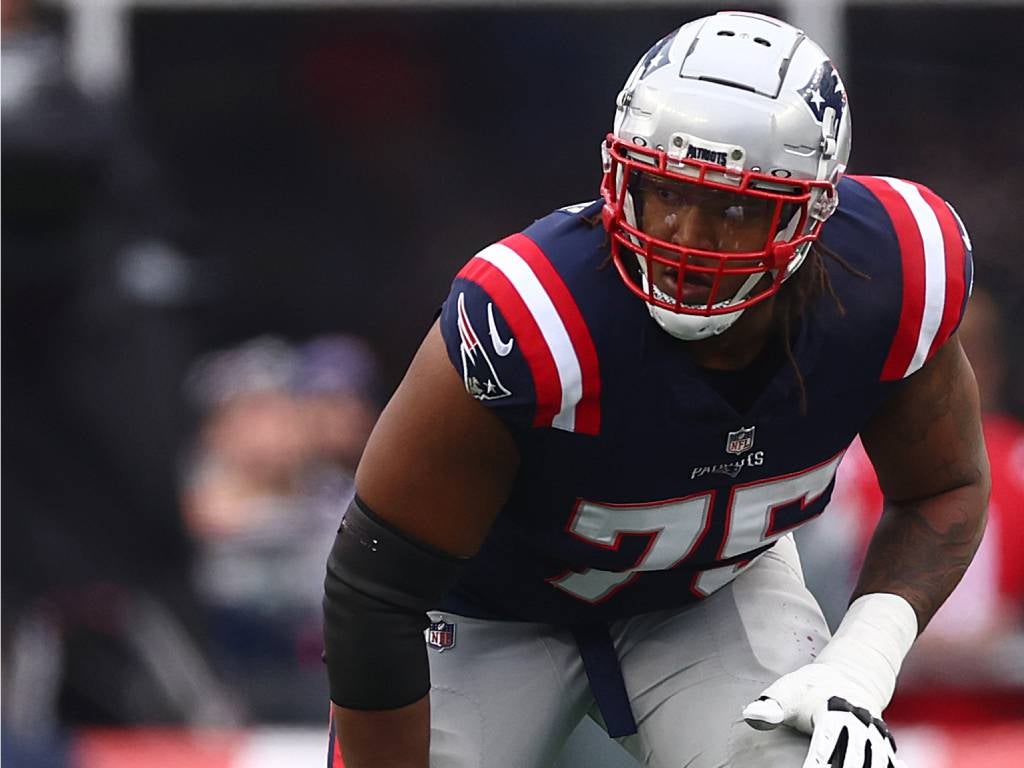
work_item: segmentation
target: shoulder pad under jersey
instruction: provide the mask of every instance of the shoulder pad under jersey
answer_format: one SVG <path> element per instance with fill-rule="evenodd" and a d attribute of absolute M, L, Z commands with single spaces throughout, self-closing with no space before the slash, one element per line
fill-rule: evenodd
<path fill-rule="evenodd" d="M 892 381 L 907 377 L 921 368 L 954 333 L 962 320 L 973 279 L 973 269 L 970 239 L 962 222 L 950 204 L 923 185 L 895 178 L 871 176 L 848 176 L 847 179 L 864 187 L 879 205 L 885 219 L 882 223 L 899 253 L 891 267 L 898 268 L 901 287 L 899 315 L 880 376 L 882 381 Z"/>
<path fill-rule="evenodd" d="M 480 251 L 458 272 L 441 312 L 440 325 L 449 356 L 471 395 L 493 411 L 511 428 L 551 428 L 596 435 L 599 430 L 599 382 L 597 352 L 592 337 L 566 278 L 532 237 L 549 230 L 548 218 L 557 229 L 563 220 L 568 228 L 553 235 L 564 239 L 577 237 L 570 218 L 581 215 L 582 210 L 575 206 L 557 211 L 525 232 L 512 235 Z M 593 239 L 580 229 L 578 236 Z"/>

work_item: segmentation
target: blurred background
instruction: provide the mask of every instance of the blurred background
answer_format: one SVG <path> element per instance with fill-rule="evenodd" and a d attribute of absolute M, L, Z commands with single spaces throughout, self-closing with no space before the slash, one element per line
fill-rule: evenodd
<path fill-rule="evenodd" d="M 691 18 L 738 4 L 608 0 L 499 2 L 370 0 L 2 0 L 3 479 L 2 558 L 2 756 L 9 766 L 288 766 L 325 763 L 327 695 L 320 659 L 319 604 L 323 567 L 363 443 L 462 263 L 477 250 L 560 206 L 597 197 L 600 144 L 611 123 L 614 97 L 637 58 L 660 36 Z M 1019 2 L 790 0 L 743 5 L 801 25 L 832 54 L 844 75 L 855 123 L 851 172 L 906 177 L 928 185 L 955 205 L 972 235 L 978 283 L 963 335 L 982 387 L 995 484 L 989 532 L 968 577 L 912 653 L 890 714 L 910 766 L 1016 765 L 1024 742 L 1024 271 L 1020 267 L 1020 203 L 1024 4 Z M 801 536 L 808 578 L 832 622 L 841 614 L 880 502 L 866 460 L 856 445 L 845 460 L 831 511 Z M 588 725 L 576 732 L 560 766 L 628 766 L 624 753 Z"/>

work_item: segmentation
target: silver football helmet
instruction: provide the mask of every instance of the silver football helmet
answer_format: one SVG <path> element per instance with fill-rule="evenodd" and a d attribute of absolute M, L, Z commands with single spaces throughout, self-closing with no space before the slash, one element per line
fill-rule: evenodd
<path fill-rule="evenodd" d="M 838 205 L 836 186 L 846 167 L 850 150 L 851 118 L 842 81 L 826 54 L 799 29 L 768 16 L 742 12 L 722 12 L 684 25 L 655 44 L 639 61 L 617 98 L 614 128 L 603 144 L 603 219 L 610 236 L 613 260 L 629 288 L 645 300 L 654 319 L 673 336 L 687 340 L 706 338 L 726 331 L 748 307 L 773 295 L 803 262 L 822 225 Z M 645 221 L 641 190 L 646 182 L 665 198 L 673 195 L 677 205 L 707 205 L 723 221 L 762 218 L 756 247 L 713 235 L 691 243 Z M 654 279 L 668 270 L 668 280 Z"/>

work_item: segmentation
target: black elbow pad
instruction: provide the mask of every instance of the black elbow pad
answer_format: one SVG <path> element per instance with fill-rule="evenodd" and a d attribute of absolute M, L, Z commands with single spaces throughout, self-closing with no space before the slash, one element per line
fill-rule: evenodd
<path fill-rule="evenodd" d="M 395 709 L 412 703 L 427 693 L 430 687 L 424 633 L 428 625 L 426 611 L 434 608 L 454 583 L 465 560 L 436 549 L 393 528 L 377 516 L 357 496 L 347 509 L 328 560 L 323 604 L 325 652 L 332 701 L 342 707 L 364 710 Z"/>

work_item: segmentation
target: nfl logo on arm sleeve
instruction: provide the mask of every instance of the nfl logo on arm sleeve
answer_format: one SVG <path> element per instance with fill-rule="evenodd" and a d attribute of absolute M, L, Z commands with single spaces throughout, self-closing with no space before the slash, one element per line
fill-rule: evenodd
<path fill-rule="evenodd" d="M 455 646 L 456 638 L 456 624 L 448 622 L 442 617 L 437 621 L 431 622 L 427 632 L 427 642 L 428 646 L 442 652 L 450 649 Z"/>

